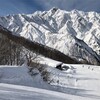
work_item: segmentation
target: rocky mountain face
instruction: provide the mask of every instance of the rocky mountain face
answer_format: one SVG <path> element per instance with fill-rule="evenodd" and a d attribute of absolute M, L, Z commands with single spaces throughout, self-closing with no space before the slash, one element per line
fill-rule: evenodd
<path fill-rule="evenodd" d="M 78 59 L 80 61 L 84 62 L 88 62 L 92 64 L 100 64 L 100 22 L 100 14 L 95 12 L 85 12 L 74 10 L 70 11 L 70 12 L 58 9 L 59 8 L 52 8 L 51 10 L 47 11 L 42 11 L 44 12 L 38 11 L 32 14 L 26 14 L 10 15 L 2 17 L 0 17 L 0 25 L 1 25 L 13 32 L 14 34 L 19 35 L 28 39 L 32 41 L 35 41 L 39 43 L 53 48 L 58 50 L 71 57 L 74 58 Z"/>

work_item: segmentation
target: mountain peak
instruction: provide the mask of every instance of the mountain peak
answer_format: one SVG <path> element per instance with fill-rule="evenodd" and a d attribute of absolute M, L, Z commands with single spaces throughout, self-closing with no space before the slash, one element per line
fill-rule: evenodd
<path fill-rule="evenodd" d="M 55 11 L 56 11 L 60 8 L 57 7 L 54 7 L 50 10 Z"/>
<path fill-rule="evenodd" d="M 60 8 L 54 7 L 53 7 L 50 11 L 53 13 L 54 13 Z"/>
<path fill-rule="evenodd" d="M 96 59 L 100 58 L 97 56 L 100 55 L 100 33 L 99 35 L 100 30 L 99 25 L 100 27 L 100 14 L 96 14 L 95 11 L 92 17 L 92 12 L 89 12 L 85 13 L 81 11 L 76 10 L 68 11 L 60 10 L 59 8 L 55 7 L 54 7 L 48 11 L 40 12 L 39 11 L 35 13 L 31 14 L 26 14 L 18 16 L 4 17 L 0 17 L 0 24 L 11 31 L 19 35 L 29 39 L 33 41 L 35 41 L 48 46 L 56 49 L 64 53 L 73 57 L 84 59 L 85 59 L 90 62 L 94 61 L 92 60 L 96 61 L 95 57 Z M 83 42 L 80 43 L 80 41 L 76 39 L 81 39 Z M 96 55 L 97 52 L 98 55 Z M 86 45 L 87 44 L 89 45 Z"/>

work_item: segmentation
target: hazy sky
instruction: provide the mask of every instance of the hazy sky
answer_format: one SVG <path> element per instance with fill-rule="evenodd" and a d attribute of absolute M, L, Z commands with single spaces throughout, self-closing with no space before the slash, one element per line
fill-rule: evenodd
<path fill-rule="evenodd" d="M 100 0 L 0 0 L 0 13 L 1 17 L 3 15 L 13 14 L 24 13 L 32 13 L 37 10 L 42 10 L 40 11 L 47 10 L 48 10 L 52 8 L 53 7 L 57 7 L 61 9 L 68 10 L 76 9 L 86 11 L 93 11 L 100 12 Z"/>

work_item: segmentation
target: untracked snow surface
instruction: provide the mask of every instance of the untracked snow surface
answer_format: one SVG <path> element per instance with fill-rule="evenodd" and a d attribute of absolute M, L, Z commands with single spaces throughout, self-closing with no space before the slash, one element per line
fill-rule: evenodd
<path fill-rule="evenodd" d="M 0 69 L 0 100 L 100 100 L 100 66 L 82 65 L 66 65 L 70 67 L 70 69 L 63 71 L 61 71 L 53 67 L 49 67 L 48 70 L 49 71 L 51 72 L 52 79 L 54 80 L 51 85 L 50 85 L 43 81 L 41 76 L 42 75 L 38 74 L 35 76 L 30 76 L 28 72 L 28 70 L 24 65 L 20 67 L 18 66 L 1 66 Z M 43 89 L 40 89 L 41 88 Z"/>

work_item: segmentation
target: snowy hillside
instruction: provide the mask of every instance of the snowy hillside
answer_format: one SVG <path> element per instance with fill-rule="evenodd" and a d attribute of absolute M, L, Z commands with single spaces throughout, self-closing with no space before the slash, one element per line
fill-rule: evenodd
<path fill-rule="evenodd" d="M 0 100 L 70 100 L 65 98 L 67 97 L 66 94 L 61 93 L 47 90 L 30 87 L 22 86 L 7 84 L 2 84 L 1 82 L 0 87 Z"/>
<path fill-rule="evenodd" d="M 23 66 L 0 66 L 0 83 L 5 83 L 12 84 L 21 85 L 35 87 L 49 89 L 50 87 L 48 84 L 43 81 L 41 76 L 38 70 L 34 70 L 34 73 L 37 73 L 36 77 L 34 74 L 34 77 L 31 77 L 31 75 L 29 73 L 28 67 L 25 65 L 21 65 Z"/>
<path fill-rule="evenodd" d="M 23 66 L 0 66 L 0 100 L 48 100 L 46 99 L 51 100 L 100 100 L 100 76 L 100 66 L 82 65 L 66 65 L 70 67 L 71 68 L 66 71 L 61 71 L 53 67 L 47 67 L 49 72 L 51 72 L 51 79 L 53 79 L 51 85 L 44 82 L 39 72 L 35 70 L 33 71 L 38 73 L 39 74 L 34 74 L 34 76 L 30 76 L 27 68 L 24 64 Z M 41 88 L 43 89 L 40 89 Z"/>
<path fill-rule="evenodd" d="M 23 14 L 13 15 L 9 15 L 4 17 L 0 17 L 0 24 L 14 33 L 24 37 L 33 41 L 35 41 L 43 44 L 56 49 L 59 50 L 65 54 L 78 59 L 78 60 L 87 61 L 93 64 L 97 64 L 100 63 L 100 33 L 99 35 L 100 27 L 99 29 L 100 23 L 100 14 L 99 14 L 95 12 L 85 12 L 74 10 L 73 10 L 70 12 L 58 9 L 59 8 L 52 8 L 51 10 L 42 12 L 40 11 L 38 11 L 32 14 L 26 14 L 28 15 Z"/>

